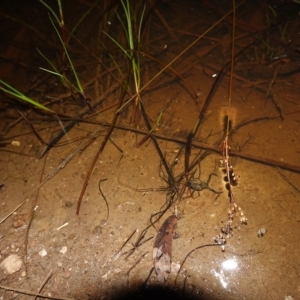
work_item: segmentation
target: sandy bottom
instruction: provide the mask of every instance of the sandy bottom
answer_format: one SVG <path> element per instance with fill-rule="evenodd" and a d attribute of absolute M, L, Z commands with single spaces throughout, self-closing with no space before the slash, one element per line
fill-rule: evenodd
<path fill-rule="evenodd" d="M 232 188 L 235 201 L 247 218 L 247 224 L 241 224 L 238 212 L 233 217 L 231 236 L 227 238 L 224 251 L 214 241 L 227 223 L 230 205 L 222 170 L 218 165 L 223 158 L 221 149 L 223 140 L 222 121 L 228 106 L 228 77 L 224 76 L 207 109 L 191 150 L 190 163 L 213 146 L 217 151 L 208 150 L 204 159 L 191 170 L 189 175 L 204 182 L 212 175 L 208 186 L 219 194 L 207 189 L 197 192 L 186 188 L 186 178 L 181 176 L 184 172 L 185 146 L 189 132 L 194 128 L 201 108 L 214 82 L 212 66 L 223 66 L 216 63 L 215 57 L 220 57 L 220 53 L 208 52 L 206 61 L 203 57 L 203 44 L 194 46 L 189 54 L 175 65 L 177 71 L 188 69 L 187 83 L 200 94 L 195 101 L 182 83 L 174 82 L 146 94 L 142 100 L 152 125 L 169 102 L 155 131 L 157 144 L 176 181 L 175 192 L 170 189 L 167 173 L 155 144 L 150 138 L 140 146 L 136 147 L 147 131 L 142 118 L 139 131 L 129 124 L 131 109 L 121 114 L 107 144 L 97 160 L 82 198 L 79 215 L 76 211 L 81 192 L 90 167 L 109 127 L 98 124 L 81 123 L 76 125 L 59 141 L 66 143 L 50 149 L 41 159 L 38 155 L 44 148 L 24 118 L 5 131 L 20 116 L 15 108 L 3 103 L 1 112 L 2 141 L 7 143 L 0 148 L 0 263 L 11 254 L 17 254 L 23 263 L 21 269 L 11 275 L 0 269 L 0 299 L 35 299 L 25 291 L 42 294 L 52 299 L 177 299 L 300 299 L 300 252 L 299 243 L 300 221 L 300 129 L 299 74 L 279 78 L 273 87 L 285 119 L 278 118 L 278 108 L 261 88 L 257 80 L 265 80 L 263 87 L 266 92 L 274 72 L 266 79 L 262 77 L 271 67 L 261 64 L 262 72 L 245 74 L 241 70 L 241 64 L 237 66 L 237 74 L 246 76 L 247 82 L 234 79 L 231 116 L 233 131 L 229 138 L 229 146 L 236 155 L 229 155 L 235 172 L 240 178 L 237 185 Z M 176 208 L 181 214 L 176 230 L 180 236 L 172 241 L 172 271 L 163 286 L 157 281 L 152 258 L 153 244 L 158 231 L 165 219 L 174 213 Z M 47 116 L 30 112 L 30 119 L 44 141 L 49 141 L 52 135 L 61 130 L 60 124 Z M 166 62 L 196 38 L 183 34 L 178 45 L 165 54 Z M 109 124 L 114 117 L 115 107 L 96 116 L 91 120 Z M 100 109 L 118 102 L 115 94 L 110 94 Z M 187 13 L 180 4 L 174 4 L 172 12 L 176 15 Z M 67 113 L 74 116 L 78 107 L 69 105 Z M 190 24 L 196 24 L 198 11 L 197 4 Z M 225 47 L 225 34 L 223 40 L 217 32 L 214 36 Z M 166 20 L 172 16 L 169 10 L 165 15 Z M 163 14 L 166 8 L 157 6 Z M 186 31 L 196 27 L 190 26 Z"/>

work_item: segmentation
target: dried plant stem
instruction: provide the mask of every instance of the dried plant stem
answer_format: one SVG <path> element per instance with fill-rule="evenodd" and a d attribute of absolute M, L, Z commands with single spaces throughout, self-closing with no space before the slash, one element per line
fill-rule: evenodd
<path fill-rule="evenodd" d="M 268 165 L 272 167 L 279 167 L 279 168 L 291 171 L 291 172 L 300 173 L 300 166 L 291 164 L 285 162 L 279 161 L 272 159 L 261 157 L 248 153 L 237 151 L 230 149 L 231 155 L 262 164 Z M 173 137 L 161 134 L 153 133 L 152 132 L 151 137 L 162 140 L 169 141 L 181 144 L 186 144 L 186 139 L 178 137 Z M 201 149 L 209 150 L 216 153 L 220 153 L 220 146 L 210 145 L 202 142 L 198 142 L 194 140 L 191 145 L 196 148 Z M 115 128 L 123 130 L 130 131 L 141 134 L 146 135 L 149 133 L 143 130 L 119 125 L 115 125 Z M 257 121 L 278 119 L 278 117 L 266 117 L 264 118 L 258 118 Z M 252 122 L 256 122 L 256 119 L 254 120 L 244 122 L 245 126 L 246 125 Z M 101 124 L 105 126 L 110 126 L 110 124 Z M 241 128 L 243 126 L 239 125 L 237 127 Z M 236 131 L 235 127 L 232 131 Z"/>
<path fill-rule="evenodd" d="M 52 275 L 52 270 L 50 270 L 50 271 L 42 283 L 39 289 L 38 290 L 39 294 L 41 292 L 43 288 L 51 277 Z M 38 295 L 36 295 L 35 298 L 35 300 L 37 299 Z"/>
<path fill-rule="evenodd" d="M 175 279 L 175 284 L 177 281 L 177 279 L 182 269 L 184 264 L 189 256 L 194 252 L 197 250 L 202 249 L 200 248 L 219 246 L 218 244 L 204 244 L 206 245 L 202 245 L 197 247 L 193 249 L 186 255 L 184 259 L 180 265 L 180 267 L 178 271 Z"/>
<path fill-rule="evenodd" d="M 74 298 L 59 297 L 59 296 L 56 297 L 42 294 L 33 292 L 28 290 L 15 288 L 10 287 L 6 286 L 0 285 L 0 289 L 2 289 L 15 292 L 18 293 L 33 296 L 35 296 L 47 299 L 60 300 L 74 300 Z"/>
<path fill-rule="evenodd" d="M 81 204 L 83 196 L 87 187 L 88 183 L 93 171 L 97 161 L 100 155 L 103 151 L 116 123 L 117 119 L 119 115 L 118 113 L 115 113 L 111 124 L 103 140 L 101 145 L 96 154 L 91 164 L 86 176 L 80 195 L 77 204 L 76 215 L 79 215 L 80 209 Z M 122 104 L 125 94 L 125 89 L 126 88 L 122 88 L 121 95 L 120 95 L 118 108 L 120 108 Z M 126 84 L 123 86 L 125 87 L 127 84 L 129 76 L 128 76 L 126 80 Z"/>
<path fill-rule="evenodd" d="M 48 144 L 44 147 L 43 148 L 40 153 L 39 158 L 41 158 L 46 154 L 48 150 L 52 148 L 65 134 L 67 132 L 79 121 L 76 120 L 82 117 L 91 110 L 90 109 L 89 107 L 85 107 L 84 109 L 77 114 L 74 118 L 74 120 L 69 121 L 64 127 L 64 129 L 60 131 L 57 135 L 50 140 Z M 114 84 L 105 92 L 105 93 L 101 95 L 101 97 L 94 102 L 92 103 L 91 107 L 93 108 L 95 107 L 104 100 L 115 90 L 119 87 L 119 83 L 118 82 Z"/>
<path fill-rule="evenodd" d="M 233 74 L 234 60 L 235 56 L 234 53 L 235 31 L 235 11 L 236 9 L 235 0 L 232 0 L 233 6 L 233 15 L 232 38 L 232 46 L 230 70 L 230 81 L 229 85 L 228 106 L 228 113 L 227 117 L 225 121 L 225 137 L 223 142 L 222 149 L 223 163 L 226 176 L 226 188 L 228 191 L 228 195 L 230 202 L 228 213 L 228 218 L 225 226 L 221 228 L 221 231 L 219 235 L 215 237 L 214 241 L 219 245 L 221 245 L 223 251 L 225 250 L 226 238 L 232 237 L 232 225 L 234 217 L 237 213 L 240 217 L 241 224 L 247 224 L 247 219 L 244 214 L 240 206 L 238 206 L 235 200 L 233 191 L 232 186 L 237 183 L 237 179 L 234 174 L 232 165 L 230 164 L 229 149 L 229 144 L 228 142 L 231 129 L 231 121 L 230 117 L 232 92 Z"/>

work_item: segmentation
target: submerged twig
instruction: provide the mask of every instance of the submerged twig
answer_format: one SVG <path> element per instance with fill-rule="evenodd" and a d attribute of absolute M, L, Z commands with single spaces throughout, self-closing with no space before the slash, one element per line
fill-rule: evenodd
<path fill-rule="evenodd" d="M 128 251 L 124 253 L 124 255 L 127 254 L 125 258 L 125 260 L 134 253 L 135 250 L 142 245 L 153 238 L 154 237 L 151 237 L 143 241 L 144 238 L 146 234 L 148 229 L 150 226 L 147 227 L 147 228 L 142 231 L 137 240 L 133 245 L 133 248 L 132 248 Z"/>
<path fill-rule="evenodd" d="M 177 188 L 174 176 L 171 169 L 168 164 L 162 152 L 154 135 L 152 134 L 150 134 L 150 136 L 152 140 L 157 151 L 161 161 L 168 175 L 168 184 L 173 188 L 177 190 Z M 140 103 L 141 110 L 144 121 L 148 130 L 150 131 L 151 129 L 151 125 L 150 123 L 143 104 L 144 103 Z"/>
<path fill-rule="evenodd" d="M 190 251 L 185 257 L 183 261 L 180 266 L 179 271 L 178 269 L 177 275 L 175 279 L 175 284 L 177 281 L 177 279 L 179 275 L 181 270 L 182 270 L 183 266 L 187 259 L 191 254 L 197 250 L 205 247 L 216 246 L 221 246 L 218 244 L 204 244 L 206 245 L 202 245 L 195 248 Z"/>
<path fill-rule="evenodd" d="M 101 185 L 100 187 L 101 182 L 108 180 L 106 179 L 101 179 L 103 180 L 99 180 L 98 187 L 101 194 L 105 202 L 107 209 L 107 213 L 106 222 L 108 221 L 109 215 L 109 208 L 108 203 L 105 196 L 104 195 L 101 189 Z"/>
<path fill-rule="evenodd" d="M 187 138 L 187 140 L 185 150 L 185 163 L 184 167 L 185 167 L 184 171 L 185 173 L 186 179 L 188 182 L 189 165 L 189 161 L 191 153 L 193 138 L 194 140 L 194 133 L 190 133 Z"/>
<path fill-rule="evenodd" d="M 283 121 L 284 117 L 283 115 L 282 108 L 273 89 L 273 87 L 275 83 L 278 73 L 279 69 L 280 69 L 281 65 L 279 64 L 276 69 L 274 73 L 273 77 L 270 83 L 269 84 L 267 92 L 267 99 L 270 97 L 276 109 L 279 114 L 282 121 Z"/>
<path fill-rule="evenodd" d="M 118 255 L 121 251 L 133 236 L 133 235 L 138 231 L 135 229 L 132 234 L 128 237 L 121 247 L 116 253 L 116 254 L 113 255 L 113 257 L 117 256 L 117 253 Z"/>
<path fill-rule="evenodd" d="M 281 173 L 279 169 L 277 167 L 277 171 L 283 180 L 284 180 L 293 188 L 299 193 L 300 193 L 300 189 L 291 182 L 289 180 L 285 175 Z"/>
<path fill-rule="evenodd" d="M 80 208 L 82 199 L 88 184 L 91 175 L 94 169 L 96 162 L 97 162 L 100 155 L 103 151 L 108 140 L 114 128 L 116 122 L 119 115 L 118 113 L 115 113 L 113 119 L 109 128 L 103 140 L 101 145 L 96 154 L 91 164 L 86 176 L 77 204 L 76 215 L 79 215 Z M 123 88 L 120 96 L 118 108 L 120 108 L 125 94 L 125 88 Z"/>
<path fill-rule="evenodd" d="M 129 278 L 130 273 L 140 262 L 148 253 L 149 252 L 147 252 L 143 254 L 133 265 L 127 272 L 126 274 Z"/>
<path fill-rule="evenodd" d="M 80 111 L 74 118 L 74 120 L 69 121 L 60 132 L 55 135 L 44 148 L 40 151 L 39 158 L 41 158 L 67 133 L 78 121 L 78 119 L 82 118 L 84 115 L 90 111 L 89 107 L 86 107 Z M 100 103 L 107 98 L 109 94 L 110 94 L 119 87 L 119 83 L 118 82 L 114 84 L 103 94 L 102 94 L 100 98 L 93 102 L 94 103 L 90 106 L 94 108 Z"/>
<path fill-rule="evenodd" d="M 74 300 L 74 298 L 70 298 L 55 296 L 51 296 L 48 294 L 46 295 L 34 292 L 28 290 L 15 288 L 6 286 L 0 285 L 0 289 L 2 289 L 15 292 L 18 293 L 33 296 L 35 296 L 47 299 L 60 300 Z"/>
<path fill-rule="evenodd" d="M 31 129 L 34 134 L 37 138 L 42 144 L 43 145 L 47 145 L 47 144 L 41 137 L 35 129 L 33 125 L 30 121 L 26 116 L 24 113 L 22 113 L 18 108 L 17 110 L 18 112 L 26 122 L 27 122 Z"/>
<path fill-rule="evenodd" d="M 38 290 L 39 294 L 40 293 L 45 285 L 51 277 L 52 275 L 52 270 L 50 270 L 50 271 L 42 283 L 39 289 Z M 35 298 L 35 300 L 37 299 L 38 295 L 36 295 Z"/>

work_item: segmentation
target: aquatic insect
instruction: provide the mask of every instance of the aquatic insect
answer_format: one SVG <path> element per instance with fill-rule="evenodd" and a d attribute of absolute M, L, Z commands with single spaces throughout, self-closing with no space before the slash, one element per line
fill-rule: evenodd
<path fill-rule="evenodd" d="M 217 176 L 217 175 L 213 173 L 211 174 L 210 174 L 206 182 L 204 181 L 202 181 L 198 178 L 191 178 L 186 184 L 189 188 L 195 191 L 197 191 L 199 192 L 205 189 L 207 189 L 216 194 L 221 194 L 222 192 L 215 191 L 214 189 L 209 186 L 210 181 L 212 176 Z"/>

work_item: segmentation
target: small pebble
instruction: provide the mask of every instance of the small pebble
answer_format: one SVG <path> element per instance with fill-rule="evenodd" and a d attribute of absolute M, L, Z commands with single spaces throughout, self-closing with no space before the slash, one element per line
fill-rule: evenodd
<path fill-rule="evenodd" d="M 67 251 L 67 246 L 63 246 L 59 252 L 63 254 L 65 254 Z"/>
<path fill-rule="evenodd" d="M 6 258 L 1 262 L 0 266 L 3 270 L 9 274 L 12 274 L 20 270 L 22 266 L 22 262 L 23 263 L 21 259 L 18 255 L 14 254 L 12 254 Z"/>
<path fill-rule="evenodd" d="M 266 233 L 266 229 L 264 228 L 262 228 L 258 230 L 257 235 L 259 237 L 263 237 Z"/>
<path fill-rule="evenodd" d="M 19 147 L 20 145 L 20 141 L 17 141 L 15 140 L 11 142 L 12 147 L 13 146 L 15 146 Z"/>
<path fill-rule="evenodd" d="M 96 226 L 95 227 L 92 232 L 94 234 L 101 234 L 102 232 L 102 227 L 98 225 Z"/>
<path fill-rule="evenodd" d="M 69 235 L 68 239 L 73 239 L 77 236 L 75 235 L 77 234 L 73 233 Z"/>
<path fill-rule="evenodd" d="M 40 256 L 43 257 L 47 256 L 47 251 L 44 249 L 42 249 L 39 253 Z"/>
<path fill-rule="evenodd" d="M 27 214 L 19 214 L 17 215 L 13 218 L 13 220 L 12 227 L 14 228 L 18 228 L 23 226 L 27 221 L 29 217 L 29 215 Z"/>

